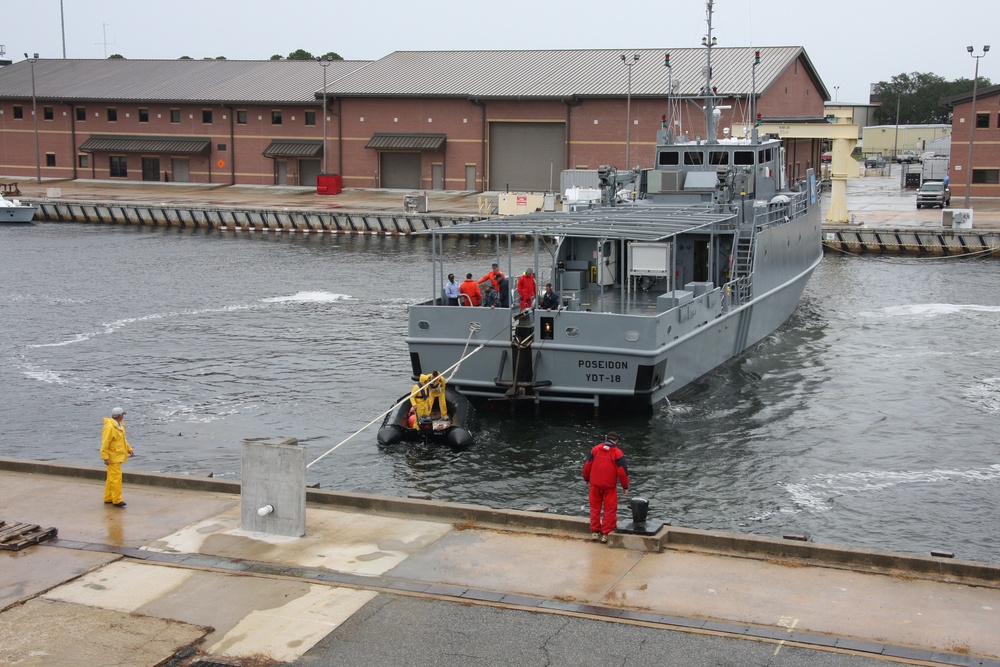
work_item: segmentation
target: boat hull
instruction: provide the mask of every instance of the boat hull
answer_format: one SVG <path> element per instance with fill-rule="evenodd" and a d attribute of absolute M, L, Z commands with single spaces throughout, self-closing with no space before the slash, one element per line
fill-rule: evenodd
<path fill-rule="evenodd" d="M 536 310 L 524 317 L 532 333 L 531 345 L 521 350 L 510 342 L 511 310 L 444 307 L 430 303 L 410 306 L 409 346 L 414 376 L 433 368 L 448 368 L 459 363 L 449 383 L 471 397 L 510 398 L 590 404 L 596 407 L 610 403 L 644 409 L 683 392 L 693 382 L 754 346 L 786 322 L 795 310 L 811 275 L 822 258 L 820 210 L 815 205 L 799 218 L 758 232 L 753 298 L 738 304 L 726 289 L 710 285 L 684 305 L 664 308 L 662 301 L 653 302 L 645 313 L 637 302 L 624 314 L 601 312 L 601 294 L 581 294 L 576 309 Z M 542 330 L 550 337 L 541 340 Z"/>
<path fill-rule="evenodd" d="M 385 446 L 393 445 L 403 442 L 431 442 L 454 447 L 465 447 L 473 445 L 474 439 L 472 431 L 475 413 L 467 398 L 449 386 L 446 390 L 446 399 L 450 420 L 428 420 L 417 428 L 408 427 L 406 423 L 410 407 L 409 395 L 401 397 L 394 408 L 386 416 L 377 434 L 378 444 Z"/>
<path fill-rule="evenodd" d="M 36 207 L 32 206 L 0 206 L 0 223 L 7 223 L 20 224 L 32 222 L 36 212 Z"/>

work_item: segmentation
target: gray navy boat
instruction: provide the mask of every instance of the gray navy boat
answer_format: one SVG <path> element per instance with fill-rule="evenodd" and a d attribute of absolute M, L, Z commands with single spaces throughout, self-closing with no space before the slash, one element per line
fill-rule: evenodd
<path fill-rule="evenodd" d="M 711 94 L 697 98 L 705 109 L 708 140 L 675 137 L 666 118 L 658 132 L 653 167 L 621 173 L 608 166 L 599 169 L 600 201 L 564 205 L 563 210 L 484 220 L 422 232 L 433 236 L 434 255 L 430 298 L 409 307 L 408 343 L 413 378 L 436 369 L 451 377 L 448 385 L 471 397 L 588 404 L 596 411 L 610 405 L 645 409 L 678 394 L 696 380 L 743 353 L 784 324 L 796 308 L 808 280 L 822 258 L 819 187 L 812 169 L 803 181 L 786 183 L 784 150 L 779 139 L 758 136 L 755 128 L 744 137 L 716 139 L 717 112 Z M 495 239 L 500 266 L 512 279 L 525 269 L 512 265 L 511 250 L 523 239 L 530 239 L 534 249 L 533 269 L 540 286 L 551 281 L 561 300 L 559 308 L 518 310 L 516 291 L 510 308 L 449 307 L 441 289 L 447 272 L 446 237 L 457 236 Z M 711 5 L 709 1 L 707 72 L 711 72 Z M 635 190 L 634 201 L 617 201 L 622 190 Z"/>

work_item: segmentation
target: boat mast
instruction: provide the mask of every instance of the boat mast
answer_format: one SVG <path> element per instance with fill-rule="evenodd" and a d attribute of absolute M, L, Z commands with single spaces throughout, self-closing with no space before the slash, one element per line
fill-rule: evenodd
<path fill-rule="evenodd" d="M 715 93 L 712 86 L 712 49 L 716 43 L 716 39 L 712 34 L 712 19 L 714 0 L 707 0 L 706 7 L 707 35 L 702 39 L 702 45 L 707 48 L 706 82 L 704 90 L 705 100 L 706 127 L 708 135 L 705 143 L 713 144 L 717 143 L 716 136 L 717 120 L 715 116 L 714 99 Z"/>

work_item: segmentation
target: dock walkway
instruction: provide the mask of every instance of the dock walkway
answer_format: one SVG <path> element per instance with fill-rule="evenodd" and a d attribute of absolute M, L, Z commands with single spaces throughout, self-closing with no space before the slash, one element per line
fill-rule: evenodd
<path fill-rule="evenodd" d="M 239 485 L 233 481 L 125 472 L 125 509 L 102 504 L 103 469 L 0 458 L 0 518 L 56 528 L 59 536 L 15 552 L 0 552 L 0 664 L 97 666 L 338 665 L 769 665 L 867 667 L 891 661 L 908 664 L 1000 666 L 1000 566 L 670 527 L 663 551 L 640 548 L 649 543 L 615 534 L 610 546 L 590 541 L 586 518 L 310 489 L 304 538 L 279 537 L 241 531 Z"/>

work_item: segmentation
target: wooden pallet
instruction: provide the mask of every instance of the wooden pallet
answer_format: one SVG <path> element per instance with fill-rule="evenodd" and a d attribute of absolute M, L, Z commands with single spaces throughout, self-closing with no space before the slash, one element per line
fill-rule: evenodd
<path fill-rule="evenodd" d="M 6 522 L 0 519 L 0 550 L 17 551 L 27 546 L 38 543 L 56 536 L 58 532 L 56 528 L 42 528 L 38 525 L 16 522 Z"/>

